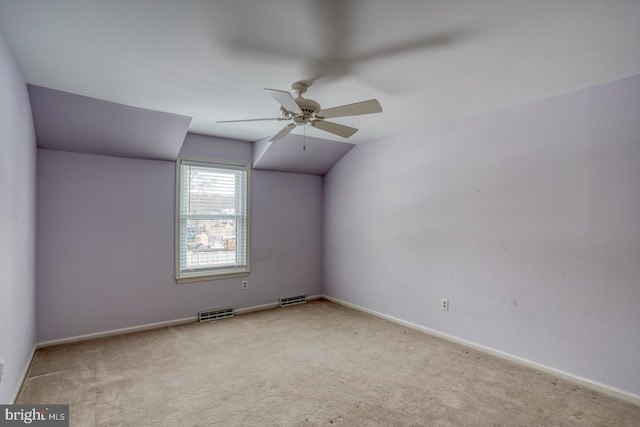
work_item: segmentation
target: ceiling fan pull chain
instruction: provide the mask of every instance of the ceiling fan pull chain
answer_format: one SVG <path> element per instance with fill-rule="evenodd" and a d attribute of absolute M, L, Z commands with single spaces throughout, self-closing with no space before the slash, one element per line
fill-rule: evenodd
<path fill-rule="evenodd" d="M 306 125 L 304 125 L 303 128 L 303 151 L 306 151 Z"/>

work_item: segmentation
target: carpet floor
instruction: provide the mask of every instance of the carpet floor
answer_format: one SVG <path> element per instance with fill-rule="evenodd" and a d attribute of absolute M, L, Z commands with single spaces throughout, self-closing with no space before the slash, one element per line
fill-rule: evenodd
<path fill-rule="evenodd" d="M 313 425 L 376 426 L 640 426 L 640 407 L 584 388 L 549 375 L 323 300 L 317 300 L 307 304 L 269 310 L 206 323 L 195 323 L 38 349 L 16 404 L 70 404 L 71 426 L 296 426 Z"/>

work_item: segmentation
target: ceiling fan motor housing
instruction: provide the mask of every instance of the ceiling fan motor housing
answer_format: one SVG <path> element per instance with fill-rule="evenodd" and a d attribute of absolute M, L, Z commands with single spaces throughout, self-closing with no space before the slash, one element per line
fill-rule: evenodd
<path fill-rule="evenodd" d="M 316 100 L 304 98 L 300 97 L 295 98 L 295 102 L 299 107 L 302 113 L 294 113 L 288 110 L 283 107 L 282 106 L 280 110 L 282 117 L 288 119 L 293 119 L 297 125 L 303 125 L 308 123 L 314 119 L 316 114 L 322 109 L 320 105 Z"/>

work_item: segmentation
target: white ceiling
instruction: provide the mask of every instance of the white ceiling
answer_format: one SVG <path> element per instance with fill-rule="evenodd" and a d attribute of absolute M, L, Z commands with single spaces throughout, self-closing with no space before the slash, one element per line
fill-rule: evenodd
<path fill-rule="evenodd" d="M 376 115 L 341 118 L 337 122 L 362 129 L 347 141 L 357 143 L 400 132 L 405 128 L 448 121 L 640 73 L 640 0 L 470 0 L 466 1 L 386 0 L 273 0 L 181 1 L 157 0 L 0 0 L 0 31 L 7 41 L 28 83 L 123 104 L 193 117 L 189 131 L 253 142 L 278 132 L 283 123 L 215 124 L 216 120 L 277 117 L 278 105 L 262 88 L 288 89 L 294 81 L 311 78 L 318 66 L 329 75 L 316 81 L 306 95 L 329 107 L 377 97 L 385 112 Z M 342 139 L 311 127 L 306 135 L 335 140 Z"/>

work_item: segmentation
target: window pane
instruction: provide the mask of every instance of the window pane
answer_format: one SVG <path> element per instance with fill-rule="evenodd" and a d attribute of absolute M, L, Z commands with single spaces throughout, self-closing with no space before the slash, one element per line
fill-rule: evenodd
<path fill-rule="evenodd" d="M 235 266 L 243 259 L 237 255 L 237 220 L 192 220 L 186 219 L 186 226 L 187 233 L 186 246 L 186 256 L 184 269 L 191 270 L 202 268 L 209 268 Z"/>
<path fill-rule="evenodd" d="M 211 214 L 209 215 L 222 214 L 233 215 L 242 213 L 237 211 L 238 207 L 235 201 L 239 198 L 241 190 L 239 186 L 241 178 L 241 171 L 231 171 L 191 166 L 187 166 L 187 191 L 189 196 L 186 201 L 185 213 L 192 214 Z"/>

